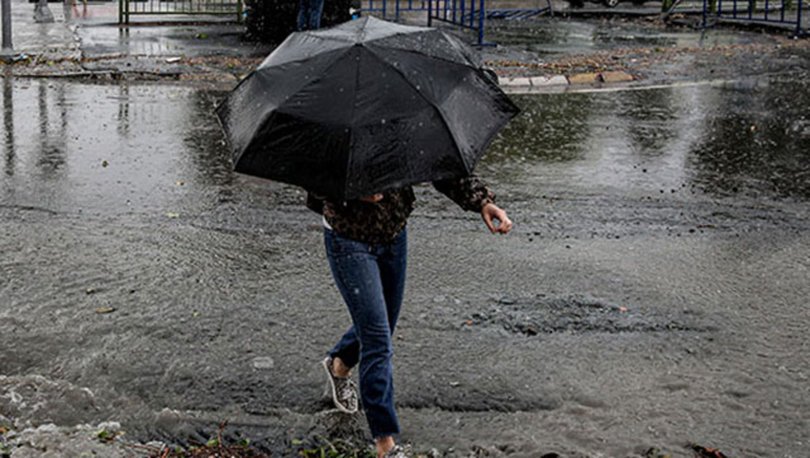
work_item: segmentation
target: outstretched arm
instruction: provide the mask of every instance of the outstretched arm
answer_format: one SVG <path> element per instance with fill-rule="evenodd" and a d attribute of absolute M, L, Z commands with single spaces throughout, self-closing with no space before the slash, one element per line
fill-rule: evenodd
<path fill-rule="evenodd" d="M 440 192 L 446 195 L 463 209 L 480 213 L 489 230 L 493 233 L 507 234 L 512 229 L 512 223 L 504 210 L 495 205 L 495 196 L 481 179 L 473 175 L 469 177 L 434 181 L 433 186 Z M 496 226 L 495 221 L 500 222 Z"/>

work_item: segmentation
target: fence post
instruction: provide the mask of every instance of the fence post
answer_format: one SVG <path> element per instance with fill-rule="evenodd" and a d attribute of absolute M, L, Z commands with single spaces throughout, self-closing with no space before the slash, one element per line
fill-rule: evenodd
<path fill-rule="evenodd" d="M 243 17 L 243 0 L 237 0 L 237 22 L 241 24 Z"/>
<path fill-rule="evenodd" d="M 428 0 L 428 18 L 427 23 L 428 27 L 432 27 L 432 20 L 433 4 L 433 0 Z"/>
<path fill-rule="evenodd" d="M 7 56 L 13 54 L 12 31 L 11 5 L 10 0 L 3 0 L 1 5 L 2 11 L 2 55 Z"/>
<path fill-rule="evenodd" d="M 479 46 L 482 46 L 484 43 L 484 38 L 485 12 L 485 0 L 480 0 L 480 4 L 478 14 L 479 14 L 478 41 Z"/>
<path fill-rule="evenodd" d="M 798 0 L 797 19 L 796 31 L 796 35 L 797 37 L 801 35 L 802 29 L 802 16 L 803 0 Z"/>
<path fill-rule="evenodd" d="M 708 0 L 703 0 L 702 22 L 702 28 L 705 29 L 707 28 L 707 16 Z"/>

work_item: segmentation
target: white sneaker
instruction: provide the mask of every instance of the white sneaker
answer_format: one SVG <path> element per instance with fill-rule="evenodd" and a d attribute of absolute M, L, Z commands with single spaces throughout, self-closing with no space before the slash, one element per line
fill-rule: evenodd
<path fill-rule="evenodd" d="M 331 391 L 333 401 L 337 409 L 348 414 L 355 414 L 358 410 L 358 398 L 356 385 L 352 379 L 348 377 L 338 377 L 333 374 L 332 369 L 333 358 L 327 356 L 323 361 L 323 365 L 328 377 L 329 387 Z"/>
<path fill-rule="evenodd" d="M 399 445 L 395 445 L 394 447 L 387 452 L 384 456 L 384 458 L 410 458 L 413 456 L 411 452 L 409 447 L 405 448 Z"/>

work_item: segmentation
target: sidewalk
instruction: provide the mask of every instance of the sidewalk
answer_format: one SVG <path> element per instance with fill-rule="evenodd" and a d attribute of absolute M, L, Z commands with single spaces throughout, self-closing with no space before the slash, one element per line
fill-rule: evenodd
<path fill-rule="evenodd" d="M 43 61 L 58 59 L 76 59 L 80 57 L 79 39 L 76 33 L 77 25 L 66 20 L 65 14 L 66 10 L 62 4 L 53 3 L 49 5 L 55 19 L 55 23 L 39 24 L 34 22 L 33 14 L 35 5 L 23 0 L 12 0 L 12 39 L 15 54 L 22 56 L 36 56 Z"/>
<path fill-rule="evenodd" d="M 250 70 L 272 51 L 273 46 L 242 41 L 244 25 L 203 19 L 199 22 L 189 22 L 187 18 L 183 23 L 156 23 L 152 18 L 136 17 L 129 26 L 119 26 L 117 4 L 113 2 L 83 4 L 78 0 L 76 6 L 69 7 L 55 2 L 49 5 L 55 17 L 55 23 L 38 24 L 33 21 L 34 5 L 24 0 L 12 0 L 14 51 L 20 61 L 13 68 L 13 73 L 19 76 L 94 77 L 141 79 L 167 78 L 182 79 L 206 79 L 222 81 L 235 81 Z"/>

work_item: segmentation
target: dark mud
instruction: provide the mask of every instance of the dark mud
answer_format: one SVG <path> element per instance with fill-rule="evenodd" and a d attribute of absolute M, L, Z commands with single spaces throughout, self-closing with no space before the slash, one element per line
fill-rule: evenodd
<path fill-rule="evenodd" d="M 531 456 L 552 452 L 567 456 L 637 456 L 654 446 L 685 457 L 689 442 L 717 447 L 734 456 L 804 456 L 808 442 L 808 270 L 810 266 L 808 79 L 784 73 L 731 84 L 515 97 L 524 113 L 498 138 L 480 169 L 516 222 L 515 233 L 500 239 L 487 234 L 477 216 L 463 213 L 428 187 L 418 188 L 419 206 L 411 222 L 411 263 L 407 299 L 396 342 L 396 381 L 405 440 L 457 456 L 476 454 Z M 132 439 L 185 443 L 208 440 L 226 418 L 228 439 L 250 438 L 254 445 L 281 455 L 293 453 L 290 440 L 336 433 L 322 399 L 324 381 L 317 362 L 350 322 L 326 268 L 318 217 L 303 208 L 303 195 L 293 188 L 233 174 L 212 109 L 222 93 L 175 86 L 132 84 L 99 85 L 61 81 L 4 79 L 0 171 L 0 367 L 0 412 L 18 428 L 51 423 L 66 427 L 115 419 Z"/>
<path fill-rule="evenodd" d="M 533 297 L 516 299 L 505 297 L 495 302 L 485 311 L 475 312 L 462 324 L 466 326 L 499 326 L 511 333 L 524 335 L 528 337 L 562 332 L 577 333 L 597 332 L 602 333 L 633 333 L 681 331 L 686 332 L 711 332 L 717 330 L 710 326 L 701 325 L 694 312 L 688 309 L 668 314 L 647 314 L 637 311 L 632 311 L 624 306 L 606 303 L 594 299 L 578 297 L 548 298 L 542 293 Z"/>

